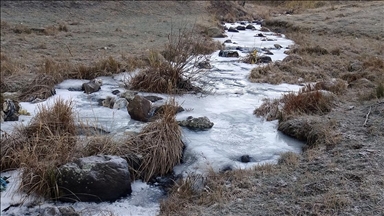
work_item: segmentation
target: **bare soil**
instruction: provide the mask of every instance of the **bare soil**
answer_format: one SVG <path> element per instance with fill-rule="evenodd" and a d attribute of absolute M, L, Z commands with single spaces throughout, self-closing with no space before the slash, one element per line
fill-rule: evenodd
<path fill-rule="evenodd" d="M 59 62 L 65 62 L 89 64 L 97 60 L 111 56 L 119 60 L 122 54 L 126 56 L 145 54 L 151 49 L 161 51 L 168 39 L 168 34 L 181 28 L 197 24 L 206 25 L 212 21 L 206 9 L 207 2 L 188 1 L 184 2 L 160 1 L 155 2 L 141 1 L 111 1 L 107 2 L 93 1 L 64 1 L 44 2 L 40 1 L 30 2 L 23 2 L 1 1 L 1 52 L 8 57 L 26 66 L 29 70 L 34 71 L 36 67 L 41 65 L 44 58 L 51 58 Z M 67 31 L 57 31 L 50 34 L 39 33 L 38 31 L 15 33 L 15 30 L 23 26 L 28 29 L 39 29 L 53 26 L 59 29 L 60 25 L 66 26 Z"/>
<path fill-rule="evenodd" d="M 338 95 L 331 112 L 321 115 L 303 116 L 309 120 L 321 124 L 332 133 L 323 139 L 336 139 L 338 144 L 330 146 L 322 144 L 309 148 L 300 155 L 284 157 L 278 165 L 268 165 L 248 171 L 230 171 L 219 174 L 214 174 L 200 193 L 186 193 L 180 184 L 161 206 L 161 215 L 384 215 L 384 100 L 376 95 L 376 90 L 380 83 L 384 84 L 384 22 L 384 2 L 343 2 L 309 10 L 300 10 L 288 16 L 280 14 L 287 9 L 260 3 L 246 3 L 245 7 L 257 15 L 268 18 L 266 24 L 270 29 L 285 34 L 297 43 L 297 53 L 304 60 L 273 66 L 266 76 L 254 81 L 298 83 L 300 79 L 304 81 L 320 81 L 338 78 L 347 81 L 349 85 L 346 91 Z M 186 1 L 180 2 L 163 2 L 131 1 L 97 2 L 84 1 L 72 2 L 21 2 L 1 1 L 1 54 L 23 66 L 23 70 L 34 73 L 41 66 L 45 58 L 51 58 L 59 62 L 83 63 L 90 64 L 96 60 L 110 56 L 118 58 L 122 55 L 141 55 L 151 49 L 162 50 L 171 30 L 196 23 L 208 26 L 217 24 L 214 18 L 208 11 L 209 2 Z M 329 54 L 321 55 L 307 52 L 305 48 L 317 46 L 326 50 Z M 48 29 L 53 25 L 56 30 L 44 33 L 39 32 L 40 28 Z"/>

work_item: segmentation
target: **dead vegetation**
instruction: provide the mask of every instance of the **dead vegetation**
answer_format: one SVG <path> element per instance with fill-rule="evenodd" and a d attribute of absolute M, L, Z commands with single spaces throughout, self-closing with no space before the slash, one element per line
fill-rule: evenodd
<path fill-rule="evenodd" d="M 54 197 L 58 195 L 56 185 L 55 174 L 57 166 L 61 165 L 71 160 L 75 153 L 76 140 L 75 136 L 76 132 L 72 103 L 58 99 L 51 107 L 45 106 L 41 106 L 36 116 L 31 121 L 29 125 L 19 128 L 6 139 L 2 140 L 2 146 L 1 169 L 4 170 L 11 168 L 21 168 L 22 172 L 20 190 L 26 192 L 27 195 L 36 194 L 45 197 Z"/>
<path fill-rule="evenodd" d="M 179 32 L 171 32 L 168 37 L 168 42 L 166 45 L 165 49 L 161 54 L 165 59 L 162 61 L 156 60 L 150 60 L 149 67 L 140 71 L 140 73 L 133 77 L 128 85 L 132 89 L 147 92 L 177 94 L 194 91 L 201 91 L 198 87 L 194 86 L 192 82 L 196 80 L 198 74 L 202 71 L 194 66 L 200 61 L 204 60 L 204 55 L 209 54 L 218 49 L 218 44 L 212 41 L 212 39 L 203 37 L 197 34 L 193 27 L 191 30 L 184 28 L 186 29 L 180 29 Z"/>
<path fill-rule="evenodd" d="M 181 139 L 181 130 L 175 118 L 176 110 L 169 106 L 165 106 L 161 118 L 146 125 L 133 141 L 138 148 L 136 153 L 142 155 L 142 162 L 139 168 L 139 173 L 144 181 L 149 181 L 152 177 L 165 175 L 172 172 L 174 166 L 180 163 L 184 146 L 184 144 Z M 169 101 L 169 105 L 175 105 L 175 101 Z"/>

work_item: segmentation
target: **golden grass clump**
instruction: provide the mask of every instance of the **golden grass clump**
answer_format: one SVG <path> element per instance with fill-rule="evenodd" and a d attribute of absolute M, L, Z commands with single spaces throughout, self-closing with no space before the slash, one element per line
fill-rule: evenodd
<path fill-rule="evenodd" d="M 58 195 L 56 186 L 55 173 L 57 167 L 70 161 L 75 154 L 76 138 L 76 129 L 72 107 L 72 103 L 61 99 L 57 99 L 52 106 L 40 106 L 37 114 L 27 126 L 21 126 L 6 139 L 2 140 L 1 164 L 2 170 L 10 168 L 22 168 L 21 184 L 19 190 L 30 194 L 34 194 L 46 197 L 54 197 Z"/>
<path fill-rule="evenodd" d="M 283 113 L 288 115 L 296 113 L 299 114 L 323 114 L 331 111 L 332 105 L 332 97 L 327 95 L 323 92 L 319 90 L 314 89 L 311 85 L 308 85 L 299 90 L 298 94 L 292 93 L 285 94 L 281 100 L 284 104 L 283 109 L 282 108 Z"/>
<path fill-rule="evenodd" d="M 208 54 L 216 50 L 218 45 L 210 39 L 203 38 L 193 30 L 182 29 L 177 33 L 171 32 L 168 37 L 168 42 L 166 45 L 165 50 L 161 53 L 165 60 L 166 61 L 154 61 L 149 58 L 150 64 L 148 68 L 141 70 L 139 74 L 133 77 L 128 85 L 131 89 L 148 92 L 178 94 L 190 91 L 200 91 L 200 89 L 194 86 L 191 81 L 196 78 L 196 75 L 202 71 L 194 66 L 205 57 L 201 56 Z"/>
<path fill-rule="evenodd" d="M 139 171 L 144 181 L 149 181 L 153 176 L 164 175 L 172 172 L 174 166 L 180 163 L 184 145 L 181 138 L 181 130 L 175 118 L 176 111 L 169 106 L 165 106 L 164 112 L 159 120 L 157 120 L 146 125 L 133 141 L 138 148 L 136 153 L 142 155 L 142 162 Z M 176 104 L 172 99 L 168 104 Z"/>

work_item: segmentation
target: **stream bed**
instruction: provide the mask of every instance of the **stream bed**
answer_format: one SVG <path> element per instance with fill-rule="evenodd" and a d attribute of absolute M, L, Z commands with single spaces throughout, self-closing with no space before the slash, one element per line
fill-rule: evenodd
<path fill-rule="evenodd" d="M 249 82 L 247 78 L 252 68 L 262 65 L 242 63 L 239 59 L 256 49 L 259 56 L 263 54 L 262 48 L 269 48 L 273 55 L 269 55 L 273 61 L 283 60 L 286 56 L 284 52 L 293 42 L 280 35 L 270 32 L 260 32 L 261 25 L 253 24 L 256 29 L 236 32 L 225 32 L 229 37 L 214 39 L 223 42 L 230 39 L 233 43 L 226 43 L 226 47 L 238 51 L 240 58 L 232 57 L 219 57 L 219 50 L 213 53 L 208 57 L 212 68 L 202 73 L 200 79 L 209 93 L 203 94 L 187 94 L 174 98 L 186 111 L 177 114 L 177 120 L 185 120 L 188 116 L 199 117 L 206 116 L 215 124 L 210 130 L 197 132 L 183 128 L 183 139 L 186 146 L 183 159 L 184 163 L 174 167 L 174 173 L 186 176 L 190 174 L 203 174 L 209 170 L 219 171 L 231 169 L 242 169 L 251 168 L 262 163 L 276 163 L 281 153 L 290 151 L 299 153 L 303 144 L 276 131 L 277 121 L 267 122 L 253 114 L 254 109 L 260 106 L 265 98 L 277 98 L 287 92 L 297 91 L 302 86 L 284 84 L 274 85 Z M 89 80 L 67 80 L 56 86 L 56 94 L 45 101 L 37 104 L 27 103 L 21 103 L 22 107 L 32 114 L 29 116 L 20 116 L 19 122 L 3 122 L 0 127 L 4 131 L 11 132 L 14 126 L 18 124 L 27 124 L 36 113 L 39 104 L 51 104 L 55 99 L 60 98 L 73 101 L 75 112 L 79 120 L 102 128 L 112 134 L 119 135 L 130 131 L 139 132 L 146 123 L 139 122 L 131 119 L 126 109 L 116 110 L 99 106 L 97 100 L 109 96 L 114 96 L 111 91 L 116 90 L 124 91 L 121 84 L 130 77 L 130 73 L 122 73 L 111 77 L 99 77 L 104 81 L 100 91 L 88 95 L 79 91 L 68 91 L 72 87 L 76 87 Z M 163 192 L 157 187 L 150 186 L 140 181 L 135 181 L 132 186 L 133 191 L 132 195 L 112 203 L 76 203 L 71 206 L 77 211 L 82 211 L 87 215 L 102 215 L 108 210 L 115 215 L 156 215 L 159 210 L 159 200 L 164 196 Z M 19 203 L 23 195 L 15 192 L 18 181 L 18 170 L 0 174 L 4 176 L 11 176 L 10 183 L 5 191 L 1 193 L 1 211 L 15 203 Z M 28 211 L 30 215 L 38 215 L 39 209 L 48 206 L 64 206 L 68 204 L 46 202 L 38 206 L 28 208 L 24 205 L 10 208 L 1 215 L 25 215 Z M 166 99 L 168 95 L 139 92 L 139 95 L 155 95 Z M 250 161 L 246 163 L 241 162 L 240 158 L 245 155 L 249 156 Z M 226 27 L 236 27 L 241 23 L 225 23 Z M 261 33 L 266 37 L 254 37 Z M 276 48 L 276 43 L 283 48 Z"/>

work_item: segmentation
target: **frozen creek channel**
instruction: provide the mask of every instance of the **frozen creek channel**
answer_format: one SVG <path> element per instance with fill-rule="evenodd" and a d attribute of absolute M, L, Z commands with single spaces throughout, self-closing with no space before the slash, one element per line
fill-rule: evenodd
<path fill-rule="evenodd" d="M 185 176 L 192 173 L 203 174 L 210 169 L 217 171 L 225 169 L 243 169 L 250 168 L 262 163 L 276 163 L 281 153 L 289 151 L 300 152 L 301 143 L 282 134 L 276 130 L 277 121 L 267 122 L 253 115 L 254 109 L 262 104 L 262 98 L 278 98 L 285 92 L 298 91 L 300 86 L 284 84 L 276 85 L 253 83 L 249 82 L 247 78 L 252 68 L 257 66 L 240 62 L 239 58 L 229 57 L 218 57 L 219 50 L 210 55 L 210 61 L 212 68 L 203 73 L 205 86 L 210 89 L 210 94 L 185 95 L 176 97 L 176 101 L 184 108 L 188 110 L 177 115 L 177 120 L 182 120 L 189 116 L 197 117 L 206 116 L 214 123 L 213 128 L 207 131 L 195 132 L 183 128 L 183 137 L 186 147 L 183 159 L 184 163 L 175 167 L 173 172 Z M 69 87 L 77 87 L 88 80 L 67 80 L 56 86 L 57 94 L 41 104 L 49 104 L 58 98 L 73 100 L 79 120 L 84 121 L 97 125 L 114 134 L 121 134 L 128 131 L 139 131 L 146 124 L 132 120 L 126 110 L 114 110 L 97 105 L 97 99 L 113 96 L 112 91 L 117 90 L 124 91 L 120 84 L 129 76 L 126 72 L 112 77 L 99 77 L 104 81 L 100 91 L 87 96 L 84 92 L 68 91 Z M 159 200 L 164 194 L 159 188 L 150 186 L 137 180 L 132 186 L 133 191 L 132 195 L 112 203 L 79 203 L 71 204 L 77 211 L 81 211 L 88 215 L 102 215 L 106 212 L 111 212 L 115 215 L 156 215 L 159 211 Z M 254 24 L 256 30 L 248 30 L 236 32 L 225 32 L 229 37 L 216 39 L 221 42 L 229 39 L 237 44 L 225 44 L 229 47 L 242 47 L 243 51 L 238 51 L 241 57 L 246 56 L 249 50 L 258 49 L 258 54 L 262 54 L 261 48 L 269 48 L 274 55 L 270 55 L 273 61 L 283 60 L 286 56 L 284 52 L 287 47 L 294 43 L 281 35 L 277 35 L 271 32 L 259 32 L 261 26 Z M 23 198 L 23 194 L 17 194 L 15 190 L 18 183 L 17 176 L 18 170 L 0 174 L 4 176 L 11 176 L 7 190 L 1 193 L 1 211 L 12 204 L 17 203 Z M 64 206 L 68 204 L 46 202 L 38 206 L 29 209 L 24 205 L 17 207 L 12 207 L 1 215 L 39 215 L 39 209 L 49 206 Z M 9 131 L 17 124 L 27 124 L 36 113 L 38 104 L 21 103 L 22 107 L 31 113 L 31 116 L 20 116 L 19 122 L 5 122 L 1 124 L 2 130 Z M 243 155 L 249 155 L 252 160 L 248 163 L 242 163 L 239 158 Z M 138 93 L 142 95 L 156 95 L 167 99 L 167 95 L 147 93 Z M 231 24 L 227 22 L 226 27 L 237 27 L 239 23 Z M 283 48 L 277 50 L 273 44 L 280 44 Z M 258 33 L 263 33 L 267 37 L 255 37 Z"/>

